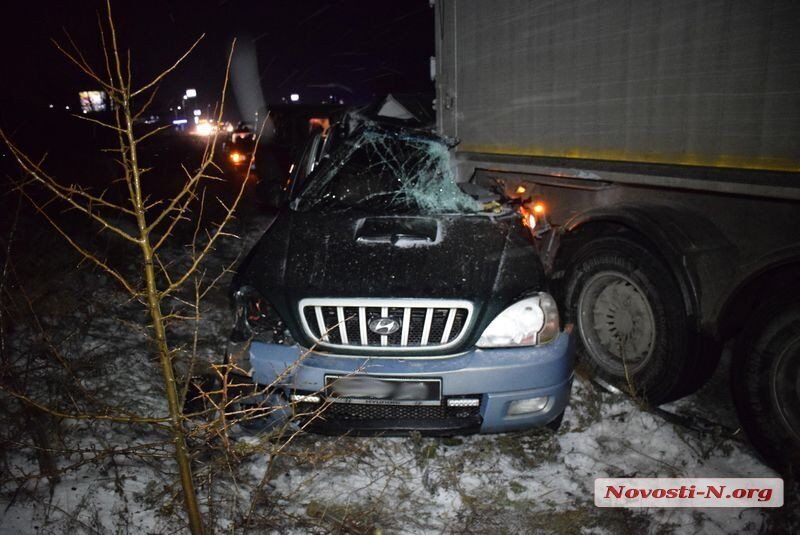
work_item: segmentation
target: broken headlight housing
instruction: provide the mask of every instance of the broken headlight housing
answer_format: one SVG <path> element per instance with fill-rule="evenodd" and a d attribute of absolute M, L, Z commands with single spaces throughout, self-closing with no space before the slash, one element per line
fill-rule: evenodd
<path fill-rule="evenodd" d="M 250 286 L 243 286 L 234 292 L 233 297 L 235 312 L 235 318 L 233 330 L 231 336 L 231 342 L 238 343 L 253 340 L 277 344 L 293 344 L 294 342 L 284 322 L 269 302 L 261 296 L 259 292 Z"/>
<path fill-rule="evenodd" d="M 235 317 L 233 328 L 227 345 L 226 356 L 226 364 L 232 365 L 234 373 L 252 376 L 252 366 L 250 360 L 250 345 L 253 340 L 269 343 L 290 345 L 294 343 L 286 325 L 271 305 L 253 288 L 249 286 L 242 286 L 233 293 L 233 298 Z"/>
<path fill-rule="evenodd" d="M 509 306 L 498 315 L 494 319 L 484 331 L 476 345 L 481 348 L 525 346 L 531 346 L 545 343 L 551 341 L 557 336 L 559 329 L 559 319 L 557 307 L 554 299 L 548 293 L 539 293 L 533 296 L 527 297 Z"/>

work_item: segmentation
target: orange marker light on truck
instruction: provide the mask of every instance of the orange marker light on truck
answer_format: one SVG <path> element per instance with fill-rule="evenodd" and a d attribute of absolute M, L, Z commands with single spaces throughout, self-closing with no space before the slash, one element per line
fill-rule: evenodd
<path fill-rule="evenodd" d="M 521 216 L 523 225 L 532 230 L 536 227 L 536 215 L 525 205 L 523 205 L 518 208 L 518 210 Z"/>
<path fill-rule="evenodd" d="M 546 209 L 545 204 L 540 201 L 533 203 L 526 203 L 519 206 L 518 210 L 522 218 L 523 224 L 531 230 L 535 229 L 537 225 L 537 218 L 541 220 L 545 215 Z"/>
<path fill-rule="evenodd" d="M 232 154 L 231 152 L 230 158 L 233 163 L 239 163 L 244 160 L 244 159 L 243 155 L 237 152 L 233 152 Z"/>

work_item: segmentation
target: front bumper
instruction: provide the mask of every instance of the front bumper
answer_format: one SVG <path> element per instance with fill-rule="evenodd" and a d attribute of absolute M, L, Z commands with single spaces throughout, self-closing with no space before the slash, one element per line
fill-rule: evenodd
<path fill-rule="evenodd" d="M 449 420 L 438 427 L 434 421 L 419 422 L 419 430 L 423 432 L 468 432 L 495 433 L 546 425 L 562 414 L 568 402 L 573 376 L 574 347 L 570 327 L 553 341 L 540 346 L 517 348 L 473 349 L 466 352 L 444 357 L 381 357 L 347 356 L 307 350 L 298 346 L 288 346 L 253 342 L 248 352 L 254 381 L 262 385 L 275 385 L 288 396 L 295 392 L 323 392 L 327 376 L 342 376 L 355 374 L 422 379 L 440 379 L 442 399 L 454 397 L 476 397 L 480 399 L 479 415 L 460 429 Z M 508 407 L 514 401 L 547 396 L 547 403 L 541 410 L 526 414 L 508 415 Z M 415 429 L 413 421 L 384 420 L 383 430 L 408 431 Z M 343 423 L 341 432 L 353 431 Z M 373 420 L 370 431 L 379 431 Z M 330 425 L 324 425 L 323 431 L 333 431 Z"/>

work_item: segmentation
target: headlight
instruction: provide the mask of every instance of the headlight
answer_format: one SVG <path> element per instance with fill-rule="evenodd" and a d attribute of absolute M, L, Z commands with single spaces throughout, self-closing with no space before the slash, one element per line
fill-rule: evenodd
<path fill-rule="evenodd" d="M 556 304 L 553 298 L 547 293 L 540 293 L 534 296 L 523 299 L 509 306 L 494 319 L 485 330 L 476 345 L 483 348 L 493 347 L 530 346 L 549 342 L 557 336 L 559 329 L 559 318 Z"/>

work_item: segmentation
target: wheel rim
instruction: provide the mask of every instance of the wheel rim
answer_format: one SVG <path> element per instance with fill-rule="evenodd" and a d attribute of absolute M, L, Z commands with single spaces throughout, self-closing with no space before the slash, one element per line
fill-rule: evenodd
<path fill-rule="evenodd" d="M 777 358 L 772 368 L 771 378 L 773 402 L 777 410 L 779 422 L 796 441 L 800 442 L 800 338 L 796 338 L 784 346 Z"/>
<path fill-rule="evenodd" d="M 618 272 L 606 271 L 594 275 L 586 282 L 579 296 L 578 309 L 578 327 L 585 346 L 599 365 L 618 376 L 624 376 L 627 368 L 628 373 L 636 372 L 644 366 L 652 354 L 655 345 L 656 325 L 654 313 L 646 296 L 639 285 L 627 276 Z"/>

